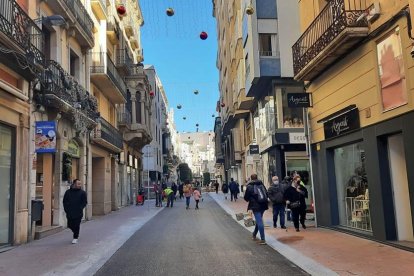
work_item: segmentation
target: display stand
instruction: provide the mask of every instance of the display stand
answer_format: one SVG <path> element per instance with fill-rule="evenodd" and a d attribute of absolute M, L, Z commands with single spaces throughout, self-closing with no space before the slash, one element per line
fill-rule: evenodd
<path fill-rule="evenodd" d="M 355 197 L 346 197 L 346 212 L 347 226 L 350 227 L 366 231 L 372 231 L 371 226 L 370 214 L 369 203 L 369 199 L 359 199 Z"/>

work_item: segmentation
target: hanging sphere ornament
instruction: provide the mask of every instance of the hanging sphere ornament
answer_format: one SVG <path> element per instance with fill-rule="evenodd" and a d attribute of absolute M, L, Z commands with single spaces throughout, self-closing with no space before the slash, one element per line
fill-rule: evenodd
<path fill-rule="evenodd" d="M 200 39 L 205 40 L 208 38 L 208 34 L 204 31 L 203 30 L 200 34 Z"/>
<path fill-rule="evenodd" d="M 225 103 L 221 103 L 221 107 L 225 107 Z"/>
<path fill-rule="evenodd" d="M 177 109 L 181 109 L 182 107 L 183 106 L 179 104 L 178 106 L 177 104 Z"/>
<path fill-rule="evenodd" d="M 183 120 L 186 120 L 186 117 L 183 117 Z"/>
<path fill-rule="evenodd" d="M 213 119 L 215 116 L 213 113 L 212 115 Z"/>
<path fill-rule="evenodd" d="M 150 94 L 149 92 L 150 97 L 154 97 L 155 95 L 154 91 L 150 91 Z"/>
<path fill-rule="evenodd" d="M 174 9 L 170 7 L 170 9 L 169 7 L 166 11 L 167 16 L 173 16 L 175 12 L 174 13 Z"/>
<path fill-rule="evenodd" d="M 200 94 L 199 93 L 198 89 L 197 91 L 196 89 L 193 93 L 196 95 Z"/>
<path fill-rule="evenodd" d="M 126 13 L 126 9 L 124 5 L 122 4 L 121 4 L 117 6 L 117 12 L 119 16 L 124 16 Z"/>
<path fill-rule="evenodd" d="M 251 15 L 254 13 L 254 8 L 252 6 L 248 6 L 246 9 L 246 14 Z"/>
<path fill-rule="evenodd" d="M 196 127 L 199 127 L 199 124 L 197 122 Z"/>

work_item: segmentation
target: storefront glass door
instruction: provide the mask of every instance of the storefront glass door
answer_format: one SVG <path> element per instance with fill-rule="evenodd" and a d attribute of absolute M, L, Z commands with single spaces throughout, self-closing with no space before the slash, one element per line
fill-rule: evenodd
<path fill-rule="evenodd" d="M 9 244 L 11 241 L 12 231 L 11 233 L 12 217 L 12 211 L 13 197 L 12 188 L 13 180 L 12 173 L 13 175 L 12 164 L 12 149 L 13 133 L 12 129 L 4 126 L 0 125 L 0 191 L 0 246 L 5 244 Z"/>

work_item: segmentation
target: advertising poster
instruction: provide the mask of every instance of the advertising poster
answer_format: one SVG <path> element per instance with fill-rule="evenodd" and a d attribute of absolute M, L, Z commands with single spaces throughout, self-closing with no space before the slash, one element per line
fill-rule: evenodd
<path fill-rule="evenodd" d="M 35 139 L 35 149 L 36 153 L 52 153 L 56 152 L 56 122 L 52 121 L 39 121 L 34 125 L 36 126 Z"/>

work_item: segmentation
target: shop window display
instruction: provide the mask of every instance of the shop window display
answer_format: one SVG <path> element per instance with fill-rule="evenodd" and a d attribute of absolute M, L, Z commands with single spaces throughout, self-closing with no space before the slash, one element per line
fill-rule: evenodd
<path fill-rule="evenodd" d="M 338 202 L 339 220 L 339 224 L 343 226 L 371 232 L 372 230 L 371 226 L 369 198 L 368 182 L 365 169 L 365 152 L 362 148 L 362 142 L 338 148 L 334 150 L 335 173 L 336 179 Z"/>
<path fill-rule="evenodd" d="M 282 102 L 283 110 L 283 128 L 303 128 L 304 126 L 303 113 L 303 109 L 301 108 L 289 108 L 288 105 L 287 93 L 289 92 L 284 89 L 282 91 L 282 98 L 283 104 Z"/>

